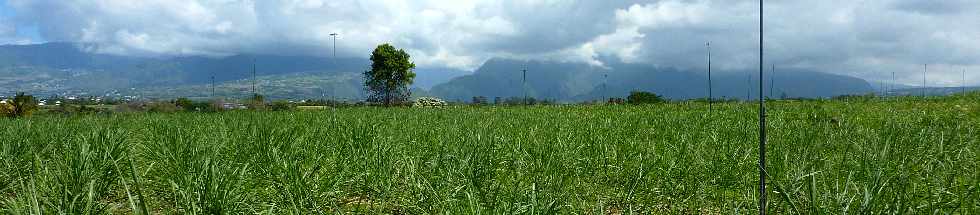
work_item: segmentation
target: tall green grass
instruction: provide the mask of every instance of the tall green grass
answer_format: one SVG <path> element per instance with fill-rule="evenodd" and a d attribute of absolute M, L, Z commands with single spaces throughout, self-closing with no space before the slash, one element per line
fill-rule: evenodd
<path fill-rule="evenodd" d="M 120 114 L 108 116 L 38 117 L 27 119 L 0 119 L 0 208 L 4 213 L 35 214 L 179 213 L 184 214 L 295 214 L 324 213 L 457 214 L 548 213 L 752 213 L 756 210 L 757 150 L 757 115 L 754 104 L 719 103 L 709 116 L 702 103 L 673 103 L 647 106 L 599 106 L 479 107 L 431 109 L 389 108 L 355 108 L 326 111 L 147 114 Z M 980 157 L 980 106 L 975 98 L 903 99 L 877 101 L 783 101 L 770 103 L 769 149 L 770 209 L 778 213 L 976 213 L 980 208 Z"/>

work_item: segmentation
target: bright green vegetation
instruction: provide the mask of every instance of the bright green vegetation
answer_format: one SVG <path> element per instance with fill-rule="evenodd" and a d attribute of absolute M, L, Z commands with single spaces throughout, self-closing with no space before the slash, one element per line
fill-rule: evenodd
<path fill-rule="evenodd" d="M 594 214 L 640 212 L 653 213 L 753 213 L 756 207 L 757 179 L 757 115 L 755 103 L 717 103 L 709 116 L 703 103 L 669 103 L 644 106 L 462 107 L 435 109 L 388 108 L 356 108 L 318 111 L 151 114 L 126 114 L 66 117 L 42 116 L 26 119 L 0 119 L 0 207 L 4 213 L 263 213 L 270 214 L 315 213 L 499 214 L 506 213 L 575 213 Z M 888 101 L 784 101 L 771 104 L 768 154 L 770 182 L 770 209 L 777 213 L 931 213 L 935 212 L 971 214 L 980 211 L 980 104 L 976 97 Z"/>

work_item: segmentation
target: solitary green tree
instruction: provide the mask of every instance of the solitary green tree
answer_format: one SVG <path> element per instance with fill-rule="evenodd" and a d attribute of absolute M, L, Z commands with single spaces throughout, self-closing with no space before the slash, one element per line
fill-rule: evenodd
<path fill-rule="evenodd" d="M 371 70 L 364 72 L 366 90 L 369 91 L 368 101 L 373 102 L 381 102 L 388 106 L 399 103 L 406 102 L 411 95 L 409 85 L 413 83 L 415 75 L 413 71 L 415 64 L 410 61 L 410 56 L 404 50 L 396 48 L 388 44 L 381 44 L 372 53 L 370 58 L 372 61 Z"/>

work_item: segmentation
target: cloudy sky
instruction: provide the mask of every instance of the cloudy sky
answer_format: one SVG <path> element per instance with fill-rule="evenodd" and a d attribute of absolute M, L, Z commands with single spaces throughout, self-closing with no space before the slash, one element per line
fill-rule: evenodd
<path fill-rule="evenodd" d="M 758 2 L 738 0 L 584 1 L 538 0 L 517 1 L 483 0 L 352 1 L 343 0 L 0 0 L 0 44 L 24 44 L 59 41 L 95 44 L 93 52 L 145 56 L 198 55 L 219 56 L 246 53 L 329 56 L 332 49 L 332 33 L 337 33 L 337 54 L 343 57 L 367 57 L 373 47 L 386 42 L 409 51 L 420 67 L 446 67 L 471 71 L 492 57 L 579 62 L 601 67 L 613 61 L 683 68 L 703 68 L 706 42 L 711 40 L 714 64 L 723 69 L 748 69 L 758 67 Z M 900 84 L 921 85 L 923 64 L 929 64 L 929 85 L 959 86 L 961 71 L 966 70 L 969 84 L 980 84 L 980 0 L 821 0 L 817 1 L 769 0 L 766 4 L 766 37 L 767 63 L 786 68 L 802 68 L 855 76 L 874 81 L 891 80 L 891 72 L 896 72 Z"/>

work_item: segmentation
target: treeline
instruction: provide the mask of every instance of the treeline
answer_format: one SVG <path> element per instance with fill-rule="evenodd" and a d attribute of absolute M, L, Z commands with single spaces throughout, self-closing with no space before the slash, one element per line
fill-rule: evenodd
<path fill-rule="evenodd" d="M 264 96 L 257 94 L 245 100 L 225 100 L 221 99 L 207 100 L 194 100 L 186 98 L 179 98 L 171 100 L 143 101 L 127 101 L 108 99 L 69 99 L 54 97 L 44 100 L 50 104 L 45 105 L 30 95 L 19 93 L 12 99 L 3 99 L 0 103 L 0 115 L 8 117 L 22 117 L 29 116 L 38 111 L 49 114 L 97 114 L 142 112 L 163 113 L 186 112 L 217 112 L 239 110 L 266 111 L 283 111 L 301 108 L 313 109 L 322 108 L 337 108 L 375 106 L 412 106 L 414 101 L 404 102 L 393 104 L 386 104 L 379 102 L 326 100 L 328 99 L 291 101 L 287 100 L 266 101 Z M 512 106 L 533 105 L 551 105 L 558 104 L 556 100 L 542 99 L 531 97 L 510 97 L 504 98 L 498 97 L 491 99 L 480 96 L 468 101 L 445 102 L 448 106 L 473 105 L 477 106 L 486 105 Z M 585 102 L 580 104 L 599 104 L 603 103 L 616 104 L 650 104 L 668 102 L 662 96 L 649 92 L 635 91 L 626 98 L 610 98 L 606 101 L 599 101 Z"/>

